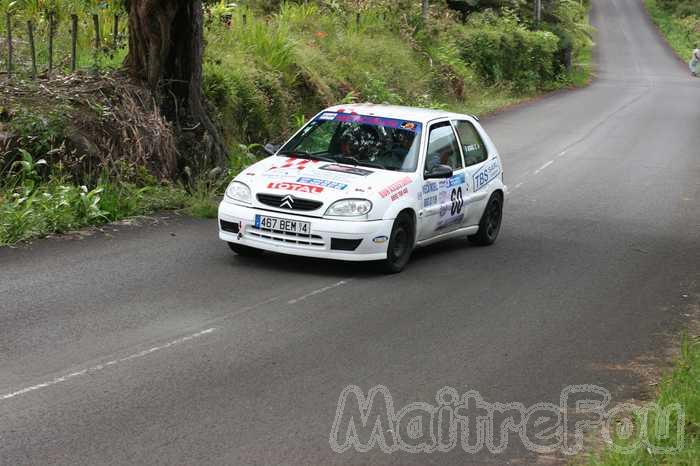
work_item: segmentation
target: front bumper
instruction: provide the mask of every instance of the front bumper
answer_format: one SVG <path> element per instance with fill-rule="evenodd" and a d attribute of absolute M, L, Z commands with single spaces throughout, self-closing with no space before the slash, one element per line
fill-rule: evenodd
<path fill-rule="evenodd" d="M 295 215 L 284 212 L 270 211 L 252 207 L 241 206 L 224 200 L 220 203 L 218 212 L 219 236 L 221 240 L 260 249 L 284 254 L 320 258 L 353 261 L 364 261 L 381 260 L 387 257 L 388 240 L 393 224 L 393 220 L 361 221 L 341 221 Z M 255 214 L 293 220 L 310 222 L 311 230 L 310 237 L 299 237 L 278 232 L 266 231 L 255 227 Z M 337 240 L 361 240 L 357 248 L 351 251 L 331 249 L 332 239 L 336 239 L 335 245 L 346 242 Z M 222 221 L 238 227 L 238 233 L 232 232 L 229 224 L 226 230 L 222 228 Z M 375 239 L 385 237 L 385 241 L 375 242 Z"/>

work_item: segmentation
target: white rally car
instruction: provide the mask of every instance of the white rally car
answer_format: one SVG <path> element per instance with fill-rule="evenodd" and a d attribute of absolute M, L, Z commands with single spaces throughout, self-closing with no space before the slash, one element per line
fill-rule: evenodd
<path fill-rule="evenodd" d="M 435 110 L 367 104 L 334 106 L 318 114 L 280 148 L 266 147 L 273 155 L 244 170 L 228 187 L 219 208 L 219 236 L 238 254 L 251 254 L 264 250 L 293 255 L 356 261 L 380 261 L 387 272 L 398 272 L 406 265 L 414 247 L 458 236 L 467 236 L 476 244 L 491 245 L 498 236 L 506 193 L 501 162 L 494 144 L 474 117 Z"/>

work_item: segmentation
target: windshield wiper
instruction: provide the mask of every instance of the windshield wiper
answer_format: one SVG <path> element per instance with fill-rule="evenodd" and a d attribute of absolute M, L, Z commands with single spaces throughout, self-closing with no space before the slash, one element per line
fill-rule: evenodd
<path fill-rule="evenodd" d="M 338 162 L 350 164 L 358 166 L 366 166 L 381 169 L 387 169 L 384 165 L 377 163 L 361 161 L 354 157 L 350 156 L 342 156 L 336 159 Z"/>
<path fill-rule="evenodd" d="M 292 156 L 297 158 L 313 160 L 317 160 L 331 162 L 335 162 L 335 160 L 330 158 L 316 155 L 310 153 L 305 151 L 295 150 L 287 151 L 281 152 L 277 155 Z"/>

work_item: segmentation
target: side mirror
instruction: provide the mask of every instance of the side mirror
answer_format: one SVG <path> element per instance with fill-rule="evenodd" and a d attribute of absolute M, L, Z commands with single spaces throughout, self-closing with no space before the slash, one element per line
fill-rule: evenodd
<path fill-rule="evenodd" d="M 444 165 L 437 165 L 427 172 L 425 172 L 424 177 L 426 179 L 445 179 L 453 177 L 453 170 L 450 166 Z"/>
<path fill-rule="evenodd" d="M 269 143 L 262 148 L 270 155 L 274 155 L 279 149 L 282 146 Z"/>

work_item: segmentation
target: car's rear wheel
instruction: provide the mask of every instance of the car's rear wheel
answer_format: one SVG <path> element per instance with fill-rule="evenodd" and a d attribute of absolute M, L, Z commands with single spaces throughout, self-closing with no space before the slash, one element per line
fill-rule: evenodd
<path fill-rule="evenodd" d="M 479 230 L 475 235 L 469 236 L 469 240 L 477 245 L 486 246 L 493 244 L 496 240 L 499 234 L 502 222 L 503 198 L 501 194 L 497 192 L 491 195 L 479 224 Z"/>
<path fill-rule="evenodd" d="M 237 243 L 233 243 L 229 242 L 228 244 L 230 249 L 238 255 L 243 256 L 249 257 L 258 255 L 262 253 L 262 251 L 258 249 L 242 245 Z"/>
<path fill-rule="evenodd" d="M 402 213 L 396 219 L 393 225 L 392 230 L 387 249 L 387 258 L 382 263 L 382 268 L 385 273 L 391 274 L 401 272 L 408 262 L 413 251 L 415 238 L 413 221 L 410 215 L 406 213 Z"/>

